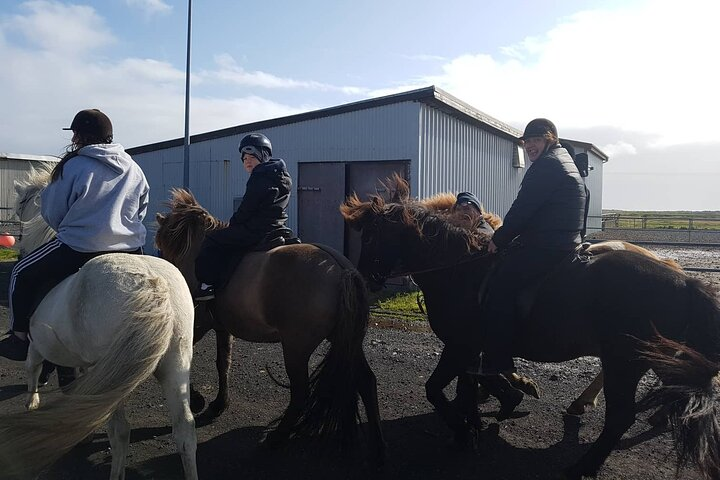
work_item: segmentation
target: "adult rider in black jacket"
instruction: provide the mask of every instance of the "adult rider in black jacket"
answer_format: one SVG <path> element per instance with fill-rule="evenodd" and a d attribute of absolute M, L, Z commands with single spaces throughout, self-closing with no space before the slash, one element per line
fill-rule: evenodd
<path fill-rule="evenodd" d="M 586 192 L 583 180 L 572 158 L 560 144 L 556 127 L 549 119 L 537 118 L 528 123 L 521 138 L 528 158 L 531 163 L 522 181 L 519 193 L 505 217 L 503 225 L 495 231 L 488 250 L 492 253 L 503 251 L 505 255 L 489 282 L 485 304 L 482 314 L 482 342 L 484 349 L 481 366 L 481 380 L 499 379 L 498 374 L 515 371 L 512 355 L 512 339 L 515 332 L 517 293 L 524 287 L 538 281 L 580 244 L 584 221 Z M 494 386 L 510 396 L 507 407 L 515 408 L 523 395 L 517 390 L 504 390 L 510 384 L 502 383 Z"/>
<path fill-rule="evenodd" d="M 209 233 L 204 241 L 195 264 L 195 272 L 200 284 L 199 290 L 195 293 L 195 300 L 202 301 L 213 299 L 215 295 L 215 287 L 226 281 L 231 273 L 230 269 L 235 267 L 240 255 L 255 246 L 275 231 L 284 229 L 288 217 L 285 210 L 288 204 L 292 185 L 292 180 L 282 159 L 271 158 L 272 148 L 269 138 L 261 134 L 253 133 L 244 137 L 238 145 L 244 167 L 250 175 L 242 201 L 230 220 L 228 227 Z"/>

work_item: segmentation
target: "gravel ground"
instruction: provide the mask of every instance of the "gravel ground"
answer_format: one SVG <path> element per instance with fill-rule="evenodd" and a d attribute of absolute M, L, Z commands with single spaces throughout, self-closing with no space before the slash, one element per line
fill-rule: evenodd
<path fill-rule="evenodd" d="M 519 416 L 498 424 L 493 418 L 498 406 L 493 400 L 482 406 L 486 425 L 478 452 L 456 451 L 451 444 L 447 428 L 439 421 L 425 399 L 424 384 L 435 365 L 442 346 L 422 323 L 407 327 L 406 321 L 396 320 L 393 328 L 370 328 L 364 345 L 378 380 L 381 413 L 390 456 L 383 471 L 369 470 L 364 459 L 365 450 L 362 444 L 354 451 L 341 454 L 321 444 L 299 440 L 281 451 L 266 452 L 255 447 L 265 426 L 281 413 L 288 400 L 288 392 L 271 381 L 266 371 L 283 380 L 284 376 L 280 346 L 236 341 L 231 380 L 232 407 L 214 423 L 197 426 L 199 478 L 296 479 L 539 479 L 556 478 L 556 473 L 579 457 L 600 432 L 605 407 L 601 398 L 599 407 L 581 418 L 564 415 L 564 410 L 600 369 L 597 359 L 585 358 L 558 364 L 540 364 L 519 360 L 518 369 L 536 379 L 543 392 L 541 400 L 527 399 L 518 408 Z M 151 380 L 140 386 L 126 405 L 133 429 L 126 479 L 182 479 L 182 470 L 170 433 L 169 421 L 158 386 Z M 675 478 L 671 435 L 650 433 L 643 414 L 626 436 L 620 449 L 614 451 L 598 477 L 602 480 L 616 479 L 637 480 Z M 109 476 L 110 451 L 105 433 L 100 430 L 89 445 L 78 446 L 40 478 L 49 480 L 102 479 Z M 24 373 L 18 363 L 0 360 L 0 408 L 7 414 L 21 413 L 24 400 Z M 210 334 L 196 346 L 193 368 L 194 382 L 209 396 L 215 393 L 214 340 Z M 687 266 L 718 266 L 720 249 L 655 249 L 659 254 L 674 258 Z M 4 291 L 9 264 L 0 265 L 0 292 Z M 694 274 L 720 287 L 719 274 Z M 699 479 L 693 471 L 682 471 L 679 479 Z M 0 307 L 0 328 L 6 327 L 7 311 Z M 641 392 L 654 382 L 649 375 L 641 386 Z"/>

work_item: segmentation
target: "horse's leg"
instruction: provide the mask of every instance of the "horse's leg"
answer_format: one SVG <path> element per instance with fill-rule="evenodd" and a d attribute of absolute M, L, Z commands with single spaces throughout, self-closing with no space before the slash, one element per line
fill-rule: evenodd
<path fill-rule="evenodd" d="M 377 382 L 375 374 L 370 367 L 363 352 L 361 360 L 362 364 L 359 370 L 359 393 L 364 405 L 368 421 L 368 427 L 370 430 L 371 448 L 375 453 L 374 460 L 378 467 L 384 465 L 386 458 L 386 444 L 382 433 L 377 391 Z"/>
<path fill-rule="evenodd" d="M 468 438 L 470 431 L 463 415 L 446 397 L 443 390 L 450 382 L 458 376 L 464 366 L 452 349 L 447 346 L 442 351 L 438 364 L 425 385 L 426 397 L 433 406 L 442 419 L 454 433 L 455 441 L 462 445 L 467 444 Z M 458 403 L 464 406 L 464 399 L 458 398 Z M 458 392 L 462 395 L 462 389 Z"/>
<path fill-rule="evenodd" d="M 130 437 L 130 428 L 125 415 L 124 405 L 120 404 L 110 418 L 107 428 L 109 442 L 111 447 L 112 460 L 110 478 L 112 480 L 123 480 L 125 477 L 125 469 L 128 450 Z"/>
<path fill-rule="evenodd" d="M 567 408 L 567 413 L 573 415 L 582 415 L 587 411 L 597 406 L 597 401 L 599 394 L 603 387 L 603 371 L 601 370 L 600 372 L 591 383 L 571 405 Z"/>
<path fill-rule="evenodd" d="M 302 346 L 291 346 L 283 341 L 283 354 L 286 372 L 289 379 L 291 396 L 289 404 L 275 429 L 269 432 L 261 442 L 264 446 L 275 447 L 287 440 L 291 430 L 297 421 L 305 405 L 309 392 L 309 383 L 308 364 L 311 352 L 315 349 Z"/>
<path fill-rule="evenodd" d="M 607 359 L 603 358 L 603 372 L 605 381 L 604 388 L 606 404 L 605 423 L 600 435 L 590 448 L 575 465 L 566 470 L 567 478 L 579 480 L 584 476 L 595 476 L 600 468 L 622 436 L 635 421 L 635 395 L 638 384 L 646 369 L 639 365 L 628 362 L 627 358 L 621 359 L 617 358 Z"/>
<path fill-rule="evenodd" d="M 38 390 L 39 382 L 38 382 L 43 363 L 43 359 L 38 351 L 33 346 L 31 342 L 28 352 L 27 360 L 25 365 L 28 385 L 28 394 L 25 407 L 28 411 L 36 410 L 40 404 L 40 400 Z"/>
<path fill-rule="evenodd" d="M 459 407 L 464 414 L 467 422 L 478 430 L 482 429 L 482 423 L 478 409 L 480 389 L 477 380 L 473 375 L 463 372 L 458 377 L 456 390 L 457 394 L 456 400 Z"/>
<path fill-rule="evenodd" d="M 58 383 L 61 389 L 65 391 L 70 384 L 76 379 L 76 371 L 74 367 L 69 367 L 57 366 Z"/>
<path fill-rule="evenodd" d="M 177 449 L 182 461 L 185 476 L 186 480 L 198 480 L 196 453 L 197 441 L 194 418 L 190 408 L 189 381 L 190 359 L 182 365 L 177 365 L 169 361 L 159 367 L 156 376 L 161 384 L 172 421 L 172 430 Z"/>
<path fill-rule="evenodd" d="M 40 374 L 39 379 L 39 387 L 46 386 L 49 381 L 49 378 L 52 373 L 56 369 L 56 365 L 48 361 L 43 361 L 43 367 Z"/>
<path fill-rule="evenodd" d="M 206 402 L 202 394 L 197 391 L 192 383 L 190 385 L 190 402 L 191 410 L 194 414 L 198 414 L 205 408 Z M 198 319 L 199 317 L 196 312 L 195 318 L 195 322 L 193 334 L 193 344 L 195 344 L 201 340 L 212 328 L 210 322 L 206 321 L 201 323 Z"/>
<path fill-rule="evenodd" d="M 209 418 L 215 418 L 222 414 L 229 406 L 229 375 L 232 356 L 232 352 L 233 336 L 225 330 L 216 330 L 216 366 L 219 380 L 218 393 L 216 399 L 211 402 L 206 413 Z"/>

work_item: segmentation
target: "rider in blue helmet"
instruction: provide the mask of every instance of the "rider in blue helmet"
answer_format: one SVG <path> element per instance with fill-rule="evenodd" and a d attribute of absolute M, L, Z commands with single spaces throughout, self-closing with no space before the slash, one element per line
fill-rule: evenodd
<path fill-rule="evenodd" d="M 216 287 L 220 287 L 226 281 L 242 255 L 275 231 L 286 230 L 285 225 L 288 217 L 285 211 L 289 201 L 292 185 L 292 181 L 283 159 L 272 158 L 272 146 L 270 140 L 264 135 L 257 132 L 244 136 L 238 147 L 245 170 L 250 174 L 241 203 L 230 220 L 228 227 L 209 233 L 204 241 L 195 264 L 195 272 L 200 285 L 193 297 L 199 302 L 214 299 Z"/>

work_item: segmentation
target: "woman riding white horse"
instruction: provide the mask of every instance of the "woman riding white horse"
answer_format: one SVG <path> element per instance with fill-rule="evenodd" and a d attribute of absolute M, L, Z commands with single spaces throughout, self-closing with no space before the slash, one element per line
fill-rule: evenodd
<path fill-rule="evenodd" d="M 111 480 L 125 479 L 125 467 L 129 445 L 130 429 L 124 410 L 125 401 L 132 391 L 150 375 L 154 375 L 161 385 L 172 420 L 173 436 L 181 457 L 186 480 L 197 480 L 196 435 L 189 403 L 189 378 L 192 355 L 194 309 L 191 294 L 180 271 L 167 261 L 151 256 L 120 253 L 97 254 L 47 293 L 32 314 L 29 325 L 32 338 L 27 355 L 28 393 L 27 409 L 37 411 L 23 415 L 0 415 L 0 477 L 32 478 L 96 429 L 107 423 L 107 434 L 112 453 Z M 26 182 L 16 182 L 17 201 L 16 210 L 23 223 L 20 250 L 34 250 L 27 258 L 35 258 L 35 252 L 58 251 L 49 248 L 56 243 L 47 241 L 52 232 L 40 215 L 42 191 L 52 185 L 49 167 L 31 173 Z M 88 371 L 39 410 L 38 379 L 43 359 L 69 367 L 83 367 Z"/>
<path fill-rule="evenodd" d="M 73 130 L 72 143 L 67 152 L 53 170 L 51 183 L 42 192 L 42 217 L 57 233 L 56 238 L 36 249 L 17 263 L 12 272 L 9 290 L 12 335 L 0 342 L 0 356 L 19 361 L 26 360 L 29 342 L 28 335 L 30 319 L 39 298 L 94 257 L 109 252 L 142 253 L 146 232 L 142 222 L 147 210 L 149 188 L 143 172 L 119 144 L 114 144 L 112 124 L 109 118 L 96 108 L 78 112 L 67 130 Z"/>

